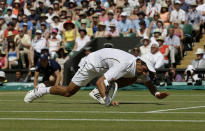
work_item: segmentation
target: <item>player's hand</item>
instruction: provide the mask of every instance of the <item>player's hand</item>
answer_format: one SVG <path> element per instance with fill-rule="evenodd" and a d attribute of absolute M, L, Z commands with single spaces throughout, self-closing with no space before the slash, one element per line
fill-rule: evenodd
<path fill-rule="evenodd" d="M 168 95 L 169 97 L 169 93 L 165 92 L 162 92 L 158 94 L 155 96 L 159 99 L 163 99 L 167 97 Z"/>
<path fill-rule="evenodd" d="M 117 101 L 113 101 L 111 102 L 112 106 L 118 106 L 119 104 L 119 102 Z"/>

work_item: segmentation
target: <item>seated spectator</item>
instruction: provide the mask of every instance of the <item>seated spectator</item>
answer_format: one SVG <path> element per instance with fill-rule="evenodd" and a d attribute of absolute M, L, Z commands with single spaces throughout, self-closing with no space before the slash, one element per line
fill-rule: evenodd
<path fill-rule="evenodd" d="M 93 31 L 93 35 L 95 35 L 98 30 L 98 22 L 99 24 L 98 20 L 99 22 L 99 18 L 98 14 L 95 14 L 92 16 L 91 27 Z"/>
<path fill-rule="evenodd" d="M 17 70 L 16 73 L 16 77 L 15 82 L 24 82 L 24 79 L 23 79 L 21 70 Z"/>
<path fill-rule="evenodd" d="M 108 32 L 107 30 L 105 35 L 107 36 L 105 37 L 118 37 L 119 36 L 119 32 L 116 28 L 116 25 L 114 23 L 110 23 L 109 27 L 110 29 Z"/>
<path fill-rule="evenodd" d="M 133 10 L 134 6 L 134 5 L 131 4 L 129 0 L 124 0 L 123 7 L 122 5 L 123 9 L 123 12 L 126 12 L 129 16 Z"/>
<path fill-rule="evenodd" d="M 105 9 L 103 8 L 102 7 L 101 14 L 99 17 L 99 21 L 101 22 L 104 22 L 108 20 L 108 16 Z"/>
<path fill-rule="evenodd" d="M 25 35 L 26 34 L 28 34 L 31 38 L 32 36 L 32 30 L 28 30 L 28 24 L 27 23 L 23 23 L 23 27 L 22 27 Z"/>
<path fill-rule="evenodd" d="M 170 13 L 168 7 L 169 6 L 165 3 L 164 3 L 161 8 L 160 17 L 161 20 L 163 21 L 165 28 L 170 25 Z"/>
<path fill-rule="evenodd" d="M 139 47 L 135 47 L 133 50 L 133 55 L 137 57 L 140 56 L 141 56 L 140 48 Z"/>
<path fill-rule="evenodd" d="M 63 84 L 63 80 L 64 76 L 63 78 L 64 70 L 64 65 L 67 60 L 69 60 L 70 57 L 66 54 L 69 53 L 65 50 L 66 49 L 62 47 L 58 49 L 60 50 L 57 51 L 58 57 L 56 59 L 56 60 L 61 67 L 61 79 L 62 77 L 60 84 L 61 82 L 61 86 Z"/>
<path fill-rule="evenodd" d="M 28 20 L 33 21 L 34 20 L 38 20 L 39 19 L 39 15 L 37 14 L 36 13 L 36 8 L 34 7 L 29 10 L 31 10 L 31 14 L 28 16 Z"/>
<path fill-rule="evenodd" d="M 19 23 L 16 15 L 15 15 L 13 16 L 12 17 L 12 23 L 14 23 L 14 29 L 17 30 L 19 29 Z"/>
<path fill-rule="evenodd" d="M 158 20 L 156 24 L 156 27 L 160 30 L 161 34 L 161 35 L 164 39 L 167 35 L 167 31 L 166 26 L 165 28 L 162 20 Z"/>
<path fill-rule="evenodd" d="M 184 47 L 183 42 L 184 38 L 184 34 L 183 30 L 179 27 L 179 23 L 181 23 L 179 21 L 175 21 L 173 22 L 174 26 L 174 35 L 178 36 L 180 39 L 180 48 L 181 54 L 179 55 L 183 56 L 183 49 Z"/>
<path fill-rule="evenodd" d="M 47 13 L 48 9 L 46 5 L 44 3 L 46 2 L 39 0 L 41 1 L 38 1 L 39 6 L 36 10 L 36 13 L 40 15 L 40 14 L 45 13 Z"/>
<path fill-rule="evenodd" d="M 158 44 L 157 41 L 157 39 L 161 36 L 161 32 L 160 29 L 156 28 L 158 29 L 156 29 L 153 31 L 153 35 L 150 40 L 152 41 L 150 43 L 151 45 L 155 43 Z"/>
<path fill-rule="evenodd" d="M 196 58 L 197 56 L 196 60 L 193 60 L 191 64 L 193 67 L 193 68 L 198 69 L 204 68 L 205 66 L 205 59 L 203 59 L 204 51 L 202 48 L 198 48 L 195 54 L 196 54 Z"/>
<path fill-rule="evenodd" d="M 180 47 L 180 38 L 178 36 L 174 35 L 174 28 L 170 28 L 169 31 L 168 35 L 165 40 L 165 44 L 169 46 L 170 54 L 171 66 L 174 67 L 175 65 L 176 59 L 175 61 L 175 56 L 178 55 L 178 50 Z"/>
<path fill-rule="evenodd" d="M 137 15 L 139 11 L 139 6 L 135 6 L 137 7 L 134 7 L 134 9 L 130 16 L 129 17 L 130 20 L 133 21 L 137 19 L 138 19 L 138 15 Z"/>
<path fill-rule="evenodd" d="M 181 7 L 179 7 L 187 13 L 187 14 L 190 7 L 190 3 L 194 2 L 192 0 L 180 0 L 181 3 Z M 187 3 L 188 1 L 189 3 Z M 195 0 L 194 0 L 195 1 Z"/>
<path fill-rule="evenodd" d="M 140 49 L 141 55 L 144 55 L 151 52 L 151 50 L 150 39 L 148 37 L 144 37 L 141 41 L 141 43 L 144 45 L 140 46 Z"/>
<path fill-rule="evenodd" d="M 65 48 L 67 51 L 71 51 L 72 50 L 74 46 L 74 42 L 76 38 L 76 29 L 74 29 L 75 26 L 73 22 L 69 20 L 70 21 L 65 22 L 63 26 L 65 31 L 64 30 L 63 37 L 63 44 Z"/>
<path fill-rule="evenodd" d="M 18 34 L 18 30 L 16 30 L 14 29 L 14 25 L 12 22 L 8 23 L 7 27 L 8 25 L 8 27 L 4 32 L 4 38 L 3 36 L 4 40 L 8 35 L 8 32 L 12 32 L 12 33 L 14 36 Z"/>
<path fill-rule="evenodd" d="M 31 67 L 31 58 L 30 54 L 31 42 L 31 38 L 27 33 L 26 35 L 21 27 L 18 32 L 19 32 L 19 34 L 15 36 L 14 41 L 16 44 L 16 45 L 20 50 L 20 54 L 22 62 L 23 68 L 26 68 L 26 64 L 25 55 L 29 56 L 28 57 L 29 63 L 29 67 Z"/>
<path fill-rule="evenodd" d="M 145 21 L 140 21 L 139 26 L 140 24 L 140 28 L 136 31 L 136 37 L 149 37 L 150 35 L 150 30 L 147 28 L 146 27 Z"/>
<path fill-rule="evenodd" d="M 145 12 L 146 12 L 147 4 L 146 6 L 147 2 L 143 0 L 138 0 L 139 6 L 140 11 Z"/>
<path fill-rule="evenodd" d="M 12 69 L 12 67 L 16 66 L 14 67 L 18 66 L 19 54 L 19 50 L 15 45 L 14 41 L 8 41 L 8 47 L 6 51 L 6 58 L 7 62 L 5 63 L 7 63 L 6 68 Z"/>
<path fill-rule="evenodd" d="M 51 59 L 55 59 L 56 55 L 57 55 L 56 52 L 60 47 L 60 40 L 56 38 L 58 37 L 56 37 L 58 32 L 56 29 L 53 29 L 51 35 L 52 35 L 47 41 L 47 47 L 48 47 L 51 58 Z"/>
<path fill-rule="evenodd" d="M 164 57 L 163 56 L 158 49 L 158 44 L 153 44 L 151 47 L 151 53 L 147 53 L 147 54 L 140 56 L 143 58 L 149 61 L 154 67 L 156 69 L 164 67 Z"/>
<path fill-rule="evenodd" d="M 6 53 L 2 50 L 0 50 L 0 69 L 6 69 L 6 66 L 8 61 L 6 59 Z"/>
<path fill-rule="evenodd" d="M 146 15 L 149 17 L 153 17 L 155 13 L 160 13 L 161 7 L 161 5 L 160 4 L 155 1 L 157 0 L 150 0 L 150 2 L 148 2 L 146 10 Z"/>
<path fill-rule="evenodd" d="M 23 20 L 24 21 L 20 22 L 20 26 L 19 24 L 20 28 L 23 28 L 23 24 L 26 23 L 27 23 L 27 28 L 28 30 L 32 30 L 33 26 L 32 22 L 27 19 L 29 18 L 25 15 L 23 15 Z"/>
<path fill-rule="evenodd" d="M 159 45 L 159 48 L 158 49 L 164 57 L 164 63 L 167 64 L 169 63 L 168 59 L 169 51 L 168 45 L 165 45 L 164 43 L 164 39 L 161 35 L 158 39 L 157 37 L 157 41 Z"/>
<path fill-rule="evenodd" d="M 118 20 L 114 19 L 114 11 L 113 10 L 109 10 L 108 13 L 108 19 L 106 22 L 105 20 L 106 30 L 107 31 L 111 30 L 110 29 L 110 27 L 109 27 L 111 23 L 115 23 L 113 24 L 117 25 L 117 21 Z"/>
<path fill-rule="evenodd" d="M 165 80 L 167 84 L 168 85 L 172 85 L 172 82 L 182 82 L 183 80 L 181 75 L 176 73 L 176 69 L 174 68 L 170 68 L 169 71 L 168 70 L 165 74 Z"/>
<path fill-rule="evenodd" d="M 7 12 L 4 16 L 5 20 L 7 24 L 11 22 L 12 20 L 12 16 L 13 16 L 12 12 L 13 8 L 9 6 L 8 8 L 7 6 Z"/>
<path fill-rule="evenodd" d="M 88 27 L 86 27 L 86 19 L 81 19 L 81 28 L 85 28 L 88 36 L 91 37 L 93 36 L 93 33 L 92 28 Z M 79 33 L 77 33 L 77 38 L 79 35 Z"/>
<path fill-rule="evenodd" d="M 87 45 L 90 40 L 90 37 L 88 36 L 85 28 L 80 28 L 79 30 L 80 36 L 77 37 L 75 41 L 75 45 L 74 46 L 73 51 L 79 51 L 84 47 Z"/>
<path fill-rule="evenodd" d="M 196 42 L 199 42 L 200 40 L 200 26 L 201 26 L 203 22 L 201 13 L 200 12 L 196 10 L 197 5 L 196 2 L 193 2 L 191 5 L 191 9 L 189 9 L 189 11 L 187 15 L 187 23 L 192 25 L 192 27 L 194 31 L 193 34 L 194 32 L 193 36 L 196 38 Z"/>
<path fill-rule="evenodd" d="M 114 18 L 119 22 L 120 20 L 121 22 L 121 13 L 123 12 L 123 8 L 120 4 L 120 6 L 117 6 L 117 7 Z"/>
<path fill-rule="evenodd" d="M 54 14 L 57 15 L 60 13 L 60 5 L 59 1 L 55 0 L 54 0 L 53 4 L 54 10 Z"/>
<path fill-rule="evenodd" d="M 89 18 L 88 20 L 84 11 L 80 11 L 79 15 L 79 19 L 75 21 L 75 26 L 78 28 L 82 27 L 81 26 L 81 21 L 82 19 L 86 19 L 86 27 L 90 27 L 90 23 Z"/>
<path fill-rule="evenodd" d="M 116 5 L 114 0 L 109 0 L 104 3 L 104 7 L 108 10 L 114 10 Z"/>
<path fill-rule="evenodd" d="M 47 22 L 48 16 L 47 18 L 46 14 L 42 14 L 40 15 L 40 19 L 37 24 L 37 26 L 36 24 L 37 29 L 41 29 L 42 23 L 46 26 L 46 29 L 50 30 L 50 23 Z"/>
<path fill-rule="evenodd" d="M 56 16 L 53 16 L 52 21 L 53 19 L 53 23 L 51 23 L 50 27 L 50 31 L 51 31 L 56 28 L 59 30 L 59 35 L 61 30 L 62 32 L 62 22 L 60 21 L 60 17 L 58 15 L 54 15 Z"/>
<path fill-rule="evenodd" d="M 36 36 L 35 37 L 32 41 L 31 44 L 32 42 L 31 55 L 31 60 L 32 62 L 31 63 L 33 67 L 35 63 L 36 64 L 40 56 L 41 52 L 42 49 L 46 47 L 46 39 L 41 36 L 42 35 L 42 31 L 41 30 L 37 30 L 36 32 Z"/>
<path fill-rule="evenodd" d="M 145 21 L 146 27 L 147 29 L 149 26 L 149 20 L 146 18 L 144 17 L 146 16 L 144 12 L 140 11 L 141 12 L 138 12 L 137 16 L 138 14 L 138 19 L 135 19 L 133 22 L 133 28 L 134 28 L 133 32 L 135 32 L 140 29 L 140 24 L 138 24 L 142 21 Z"/>
<path fill-rule="evenodd" d="M 170 22 L 174 23 L 172 22 L 177 21 L 181 22 L 180 23 L 180 24 L 184 24 L 184 23 L 186 19 L 186 15 L 184 10 L 180 9 L 180 4 L 182 3 L 178 0 L 176 0 L 175 3 L 175 9 L 171 11 L 170 20 Z"/>
<path fill-rule="evenodd" d="M 132 22 L 128 19 L 127 18 L 127 13 L 125 12 L 124 11 L 121 15 L 121 19 L 122 17 L 121 22 L 120 20 L 117 26 L 117 28 L 120 32 L 121 34 L 122 32 L 123 36 L 125 36 L 129 35 L 130 32 L 131 34 L 132 28 Z"/>
<path fill-rule="evenodd" d="M 157 26 L 157 22 L 158 22 L 160 17 L 158 13 L 155 13 L 151 22 L 149 25 L 149 28 L 152 34 L 154 30 L 158 28 Z"/>
<path fill-rule="evenodd" d="M 42 32 L 42 37 L 46 38 L 46 41 L 49 37 L 49 29 L 47 27 L 45 22 L 42 22 L 41 25 L 40 29 Z"/>
<path fill-rule="evenodd" d="M 52 19 L 55 15 L 53 12 L 53 6 L 49 6 L 48 9 L 48 13 L 46 13 L 47 18 L 46 21 L 49 25 L 50 24 L 54 21 Z"/>
<path fill-rule="evenodd" d="M 61 68 L 59 64 L 54 60 L 52 60 L 48 59 L 48 55 L 46 54 L 41 54 L 40 56 L 40 60 L 37 64 L 36 69 L 34 74 L 34 78 L 33 85 L 34 83 L 34 88 L 36 88 L 38 80 L 39 74 L 42 74 L 43 75 L 43 79 L 42 82 L 48 86 L 55 86 L 53 85 L 57 86 L 60 85 L 61 77 L 61 73 L 60 75 Z"/>
<path fill-rule="evenodd" d="M 98 30 L 95 35 L 95 38 L 102 37 L 106 37 L 106 30 L 105 32 L 106 25 L 104 23 L 100 22 L 98 25 Z"/>

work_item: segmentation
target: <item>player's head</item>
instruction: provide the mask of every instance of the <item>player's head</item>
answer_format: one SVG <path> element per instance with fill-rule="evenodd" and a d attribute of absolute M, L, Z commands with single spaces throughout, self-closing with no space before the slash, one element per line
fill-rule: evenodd
<path fill-rule="evenodd" d="M 146 74 L 150 71 L 149 70 L 145 62 L 144 63 L 141 59 L 137 59 L 136 64 L 136 75 L 139 75 Z"/>
<path fill-rule="evenodd" d="M 40 63 L 43 68 L 46 68 L 48 65 L 48 55 L 46 54 L 41 54 L 40 59 Z"/>

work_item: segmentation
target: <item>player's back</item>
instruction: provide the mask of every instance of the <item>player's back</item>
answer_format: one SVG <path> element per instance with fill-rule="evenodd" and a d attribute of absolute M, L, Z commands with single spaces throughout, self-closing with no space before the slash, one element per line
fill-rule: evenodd
<path fill-rule="evenodd" d="M 101 49 L 92 53 L 88 55 L 88 58 L 87 58 L 89 62 L 96 66 L 99 66 L 108 67 L 108 68 L 114 64 L 131 64 L 135 59 L 136 61 L 136 57 L 124 51 L 118 49 L 110 48 L 103 48 L 105 49 Z"/>

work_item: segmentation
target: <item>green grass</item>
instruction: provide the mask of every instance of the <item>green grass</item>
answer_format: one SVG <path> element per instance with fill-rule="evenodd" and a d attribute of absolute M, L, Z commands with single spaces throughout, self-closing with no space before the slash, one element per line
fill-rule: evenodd
<path fill-rule="evenodd" d="M 0 131 L 65 131 L 112 131 L 153 131 L 201 131 L 205 129 L 205 95 L 205 91 L 192 91 L 168 91 L 171 95 L 167 98 L 163 100 L 158 100 L 151 96 L 148 91 L 119 91 L 116 98 L 122 103 L 116 107 L 106 107 L 97 103 L 96 101 L 91 99 L 88 95 L 89 91 L 81 91 L 72 97 L 68 98 L 57 96 L 53 96 L 49 95 L 37 100 L 30 104 L 23 103 L 23 99 L 26 92 L 20 92 L 6 91 L 0 92 Z M 154 113 L 145 113 L 147 112 L 159 110 L 165 110 L 168 109 L 176 109 L 174 110 L 165 111 Z M 36 118 L 39 120 L 17 120 L 20 118 Z M 177 109 L 175 108 L 186 108 L 188 107 L 196 107 L 192 109 Z M 184 121 L 170 121 L 171 120 L 186 120 Z M 8 118 L 12 118 L 14 120 L 8 120 Z M 186 121 L 191 119 L 191 122 Z M 60 112 L 54 112 L 56 111 L 62 111 Z M 199 106 L 204 106 L 204 107 L 198 107 Z M 142 121 L 147 120 L 149 121 Z"/>

